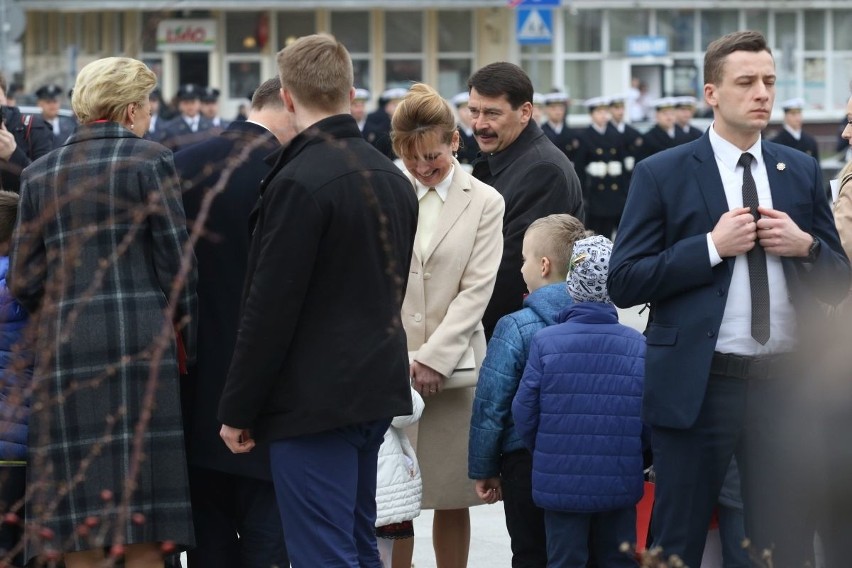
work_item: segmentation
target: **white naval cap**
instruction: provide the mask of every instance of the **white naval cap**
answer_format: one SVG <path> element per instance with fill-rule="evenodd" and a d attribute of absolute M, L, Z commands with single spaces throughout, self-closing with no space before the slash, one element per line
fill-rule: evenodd
<path fill-rule="evenodd" d="M 370 91 L 366 89 L 362 88 L 356 88 L 355 91 L 354 100 L 366 101 L 370 99 L 371 95 Z"/>
<path fill-rule="evenodd" d="M 674 108 L 677 104 L 674 97 L 662 97 L 657 99 L 652 102 L 652 106 L 657 110 L 661 110 L 669 108 Z"/>
<path fill-rule="evenodd" d="M 544 95 L 544 105 L 555 104 L 567 104 L 570 100 L 567 94 L 563 92 L 553 92 Z"/>
<path fill-rule="evenodd" d="M 532 101 L 534 105 L 543 105 L 545 102 L 545 98 L 543 94 L 534 91 L 533 95 L 533 99 Z"/>
<path fill-rule="evenodd" d="M 609 107 L 610 101 L 609 97 L 601 96 L 588 99 L 583 103 L 586 108 L 591 112 L 597 108 L 604 107 Z"/>
<path fill-rule="evenodd" d="M 452 97 L 451 102 L 457 108 L 464 105 L 468 104 L 469 100 L 469 94 L 466 90 L 465 92 L 461 92 Z"/>
<path fill-rule="evenodd" d="M 686 107 L 690 107 L 694 108 L 696 106 L 697 102 L 696 98 L 692 96 L 678 96 L 673 98 L 675 107 L 679 108 Z"/>
<path fill-rule="evenodd" d="M 793 98 L 783 101 L 781 104 L 781 108 L 786 112 L 792 110 L 802 110 L 806 105 L 806 101 L 801 98 Z"/>

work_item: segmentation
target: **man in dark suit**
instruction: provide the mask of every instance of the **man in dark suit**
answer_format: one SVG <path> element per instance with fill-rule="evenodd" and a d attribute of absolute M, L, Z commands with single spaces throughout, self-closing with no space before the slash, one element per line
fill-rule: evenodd
<path fill-rule="evenodd" d="M 664 97 L 654 101 L 653 106 L 656 112 L 656 124 L 643 135 L 643 141 L 641 147 L 641 155 L 642 159 L 646 158 L 664 150 L 675 147 L 680 142 L 676 136 L 677 133 L 675 107 L 674 99 L 671 97 Z"/>
<path fill-rule="evenodd" d="M 258 440 L 268 440 L 274 483 L 288 552 L 293 566 L 381 566 L 375 538 L 377 454 L 392 417 L 413 412 L 406 338 L 400 317 L 417 223 L 418 202 L 412 185 L 397 167 L 363 139 L 349 109 L 354 90 L 351 58 L 343 45 L 327 34 L 303 36 L 278 53 L 282 97 L 300 132 L 279 155 L 261 187 L 248 259 L 239 332 L 219 410 L 222 439 L 235 454 L 251 451 Z"/>
<path fill-rule="evenodd" d="M 63 91 L 59 85 L 51 84 L 43 86 L 36 90 L 37 104 L 42 110 L 42 118 L 52 129 L 54 138 L 53 141 L 53 148 L 56 148 L 64 144 L 67 139 L 73 132 L 76 127 L 76 120 L 67 116 L 63 116 L 59 114 L 60 106 L 60 97 L 62 97 Z"/>
<path fill-rule="evenodd" d="M 232 454 L 218 436 L 217 409 L 236 340 L 242 287 L 244 283 L 249 244 L 249 216 L 257 201 L 261 182 L 272 166 L 265 159 L 296 135 L 291 114 L 286 110 L 280 97 L 280 81 L 276 78 L 265 82 L 255 91 L 247 121 L 234 122 L 221 134 L 175 153 L 175 163 L 184 185 L 183 199 L 190 230 L 197 229 L 194 223 L 203 223 L 203 232 L 195 247 L 199 279 L 199 325 L 196 364 L 189 366 L 182 390 L 192 506 L 197 546 L 188 552 L 189 567 L 288 566 L 279 513 L 276 503 L 267 447 L 249 454 Z"/>
<path fill-rule="evenodd" d="M 679 96 L 674 98 L 675 112 L 676 132 L 675 137 L 678 144 L 686 143 L 701 137 L 702 131 L 691 124 L 696 108 L 696 99 L 692 96 Z"/>
<path fill-rule="evenodd" d="M 384 155 L 392 159 L 396 158 L 393 152 L 390 138 L 391 124 L 391 118 L 398 103 L 407 94 L 407 89 L 401 88 L 390 88 L 382 92 L 378 101 L 379 105 L 377 109 L 367 115 L 365 124 L 362 130 L 363 137 Z"/>
<path fill-rule="evenodd" d="M 176 151 L 210 137 L 212 133 L 208 132 L 213 126 L 210 120 L 200 113 L 201 105 L 200 99 L 203 89 L 195 84 L 184 84 L 179 89 L 176 96 L 178 100 L 178 106 L 180 114 L 164 125 L 164 134 L 162 143 L 174 151 Z"/>
<path fill-rule="evenodd" d="M 800 98 L 795 98 L 784 101 L 781 105 L 784 113 L 783 127 L 772 140 L 777 143 L 799 150 L 819 160 L 819 152 L 817 143 L 815 138 L 803 131 L 803 110 L 806 102 Z"/>
<path fill-rule="evenodd" d="M 200 114 L 209 120 L 213 128 L 224 129 L 228 127 L 229 122 L 221 118 L 219 105 L 220 89 L 209 86 L 202 89 L 200 97 Z"/>
<path fill-rule="evenodd" d="M 472 164 L 480 151 L 472 127 L 470 113 L 468 105 L 469 99 L 469 92 L 460 92 L 450 100 L 455 107 L 458 118 L 458 129 L 460 137 L 460 145 L 457 154 L 457 158 L 461 164 Z"/>
<path fill-rule="evenodd" d="M 582 220 L 584 213 L 581 186 L 573 166 L 564 153 L 554 146 L 532 118 L 533 86 L 527 74 L 518 66 L 504 61 L 487 65 L 474 73 L 468 81 L 470 92 L 469 106 L 474 131 L 481 153 L 474 164 L 473 175 L 498 190 L 504 198 L 505 210 L 503 222 L 504 250 L 492 297 L 482 320 L 486 334 L 489 338 L 499 318 L 520 309 L 527 289 L 519 269 L 523 236 L 527 228 L 534 220 L 555 213 L 568 213 Z"/>
<path fill-rule="evenodd" d="M 653 428 L 652 443 L 657 484 L 651 531 L 664 556 L 678 554 L 685 565 L 699 567 L 709 522 L 731 458 L 735 453 L 741 472 L 747 535 L 756 554 L 772 548 L 772 565 L 781 568 L 813 564 L 814 507 L 807 488 L 815 483 L 812 455 L 815 418 L 805 402 L 815 382 L 796 353 L 818 357 L 807 342 L 822 310 L 820 301 L 835 305 L 846 296 L 850 281 L 850 264 L 842 249 L 823 190 L 818 162 L 802 153 L 760 139 L 770 117 L 775 93 L 775 64 L 762 33 L 746 31 L 727 35 L 708 45 L 704 66 L 704 97 L 714 112 L 715 123 L 702 138 L 648 158 L 637 165 L 610 264 L 608 290 L 615 304 L 624 307 L 650 302 L 643 417 Z"/>

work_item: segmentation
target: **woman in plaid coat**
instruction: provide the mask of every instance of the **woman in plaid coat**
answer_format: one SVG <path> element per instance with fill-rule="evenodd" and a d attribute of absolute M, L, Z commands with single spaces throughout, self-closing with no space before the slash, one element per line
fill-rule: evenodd
<path fill-rule="evenodd" d="M 36 356 L 29 448 L 26 556 L 51 560 L 64 552 L 66 567 L 100 566 L 105 554 L 125 555 L 127 567 L 163 566 L 162 553 L 194 546 L 179 395 L 178 345 L 174 323 L 191 358 L 194 345 L 195 275 L 172 153 L 156 143 L 141 139 L 151 118 L 148 96 L 157 78 L 142 62 L 127 58 L 107 58 L 93 62 L 79 71 L 71 102 L 81 124 L 65 145 L 32 164 L 22 175 L 20 212 L 11 255 L 11 290 L 33 315 L 30 336 Z"/>

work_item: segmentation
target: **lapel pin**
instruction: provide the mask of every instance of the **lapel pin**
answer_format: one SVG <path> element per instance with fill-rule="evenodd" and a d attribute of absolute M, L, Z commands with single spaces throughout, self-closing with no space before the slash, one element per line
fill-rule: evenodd
<path fill-rule="evenodd" d="M 786 167 L 786 165 L 782 162 L 778 162 L 780 163 L 777 163 L 776 167 L 778 171 L 784 171 Z"/>

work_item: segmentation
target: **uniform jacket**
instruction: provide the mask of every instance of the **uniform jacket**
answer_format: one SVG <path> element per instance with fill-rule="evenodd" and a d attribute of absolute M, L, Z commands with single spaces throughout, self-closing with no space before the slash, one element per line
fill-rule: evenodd
<path fill-rule="evenodd" d="M 681 143 L 677 136 L 677 126 L 675 126 L 675 138 L 670 137 L 667 132 L 658 125 L 655 125 L 643 135 L 642 154 L 643 159 L 667 149 L 675 147 Z"/>
<path fill-rule="evenodd" d="M 464 171 L 455 160 L 452 181 L 436 227 L 425 255 L 421 253 L 419 232 L 416 238 L 402 313 L 409 351 L 417 351 L 415 359 L 446 376 L 451 375 L 468 346 L 475 346 L 477 367 L 484 357 L 485 343 L 481 319 L 492 292 L 503 245 L 501 229 L 504 210 L 503 200 L 499 193 Z"/>
<path fill-rule="evenodd" d="M 551 214 L 568 213 L 584 221 L 582 193 L 579 180 L 569 159 L 547 139 L 537 124 L 531 120 L 515 141 L 501 152 L 480 156 L 474 166 L 474 176 L 498 190 L 505 200 L 505 212 L 503 222 L 503 254 L 494 290 L 483 319 L 486 334 L 489 338 L 499 318 L 520 309 L 526 289 L 520 270 L 523 235 L 532 221 Z"/>
<path fill-rule="evenodd" d="M 518 432 L 533 455 L 532 492 L 535 505 L 547 510 L 579 512 L 600 512 L 633 507 L 643 495 L 642 423 L 640 419 L 645 347 L 644 338 L 638 331 L 618 323 L 617 311 L 611 304 L 583 302 L 569 306 L 559 316 L 560 324 L 543 329 L 533 339 L 528 363 L 512 406 Z"/>
<path fill-rule="evenodd" d="M 19 192 L 21 171 L 33 161 L 46 154 L 53 149 L 54 139 L 51 128 L 40 115 L 22 115 L 17 107 L 2 106 L 3 120 L 7 130 L 13 134 L 16 144 L 16 149 L 7 161 L 0 161 L 0 188 L 8 191 Z"/>
<path fill-rule="evenodd" d="M 339 427 L 411 413 L 411 402 L 405 334 L 399 320 L 416 227 L 417 203 L 411 184 L 394 165 L 364 141 L 351 115 L 337 115 L 323 119 L 298 135 L 280 154 L 261 187 L 253 236 L 249 251 L 240 328 L 218 415 L 222 423 L 239 428 L 254 428 L 259 439 L 278 439 L 332 430 Z"/>
<path fill-rule="evenodd" d="M 211 121 L 203 115 L 199 115 L 199 123 L 196 131 L 193 133 L 181 114 L 180 114 L 163 125 L 163 133 L 160 142 L 175 152 L 181 149 L 192 145 L 221 132 L 221 130 L 214 128 Z"/>
<path fill-rule="evenodd" d="M 788 131 L 783 126 L 776 136 L 771 141 L 799 150 L 815 158 L 819 159 L 819 154 L 818 145 L 815 138 L 807 133 L 803 132 L 798 140 Z"/>
<path fill-rule="evenodd" d="M 281 147 L 274 135 L 262 126 L 248 122 L 236 122 L 221 134 L 177 152 L 174 159 L 183 184 L 183 200 L 190 231 L 203 208 L 202 201 L 210 191 L 219 191 L 209 207 L 204 225 L 204 236 L 194 245 L 198 266 L 198 350 L 196 364 L 189 367 L 189 374 L 183 381 L 182 393 L 189 464 L 228 473 L 270 480 L 268 452 L 263 449 L 245 454 L 233 454 L 220 440 L 217 408 L 236 341 L 240 306 L 250 240 L 249 217 L 259 196 L 260 185 L 272 165 L 264 160 Z M 221 188 L 217 186 L 227 171 L 227 180 Z"/>
<path fill-rule="evenodd" d="M 576 162 L 576 155 L 581 143 L 578 132 L 568 127 L 567 123 L 563 123 L 563 127 L 559 133 L 555 131 L 549 122 L 545 121 L 540 127 L 545 136 L 553 142 L 572 162 Z"/>
<path fill-rule="evenodd" d="M 31 353 L 24 349 L 22 342 L 28 319 L 26 310 L 13 298 L 6 285 L 6 280 L 9 264 L 9 258 L 4 256 L 0 258 L 0 465 L 7 465 L 11 462 L 25 462 L 27 458 L 27 427 L 30 409 L 30 396 L 32 369 Z"/>
<path fill-rule="evenodd" d="M 396 157 L 393 151 L 390 137 L 391 125 L 391 117 L 383 108 L 379 108 L 367 115 L 362 135 L 366 140 L 384 155 L 391 159 L 395 159 Z"/>
<path fill-rule="evenodd" d="M 424 400 L 412 387 L 411 391 L 413 411 L 410 415 L 396 416 L 386 432 L 378 454 L 376 496 L 377 517 L 375 527 L 411 520 L 419 516 L 421 510 L 422 482 L 419 465 L 414 449 L 403 429 L 417 423 L 424 409 Z"/>
<path fill-rule="evenodd" d="M 53 134 L 53 144 L 52 148 L 57 148 L 65 144 L 69 137 L 74 131 L 77 125 L 77 121 L 73 118 L 67 116 L 59 115 L 54 119 L 59 121 L 59 133 L 53 133 L 53 127 L 51 123 L 46 120 L 44 121 Z"/>
<path fill-rule="evenodd" d="M 624 138 L 611 124 L 607 124 L 606 131 L 602 134 L 591 125 L 582 131 L 580 147 L 577 153 L 575 164 L 583 184 L 586 214 L 602 217 L 620 218 L 626 199 L 627 188 L 625 184 L 625 164 Z"/>
<path fill-rule="evenodd" d="M 645 420 L 656 427 L 687 428 L 694 423 L 703 400 L 735 258 L 728 258 L 711 268 L 706 236 L 729 208 L 709 137 L 706 133 L 700 139 L 642 161 L 635 170 L 627 204 L 611 258 L 608 285 L 609 295 L 619 307 L 651 303 L 651 316 L 647 329 L 646 385 L 643 410 Z M 774 208 L 788 213 L 799 228 L 815 236 L 821 243 L 821 252 L 812 267 L 795 258 L 782 258 L 787 285 L 796 313 L 803 321 L 819 312 L 817 299 L 834 305 L 843 299 L 850 286 L 850 264 L 842 250 L 822 184 L 820 168 L 815 159 L 781 145 L 764 140 L 762 147 Z"/>
<path fill-rule="evenodd" d="M 524 300 L 522 309 L 500 319 L 490 340 L 478 379 L 471 422 L 469 440 L 468 474 L 471 479 L 485 479 L 498 476 L 500 472 L 500 459 L 502 455 L 525 448 L 515 429 L 511 406 L 526 364 L 532 339 L 536 332 L 556 322 L 556 316 L 572 302 L 564 283 L 555 283 L 538 289 L 527 296 Z"/>
<path fill-rule="evenodd" d="M 458 155 L 458 161 L 463 164 L 472 164 L 479 152 L 478 142 L 472 132 L 469 135 L 462 125 L 458 125 L 458 129 L 461 143 L 457 153 Z"/>
<path fill-rule="evenodd" d="M 702 132 L 697 128 L 689 124 L 685 127 L 682 127 L 676 123 L 675 130 L 675 139 L 678 145 L 698 139 L 702 136 Z"/>

